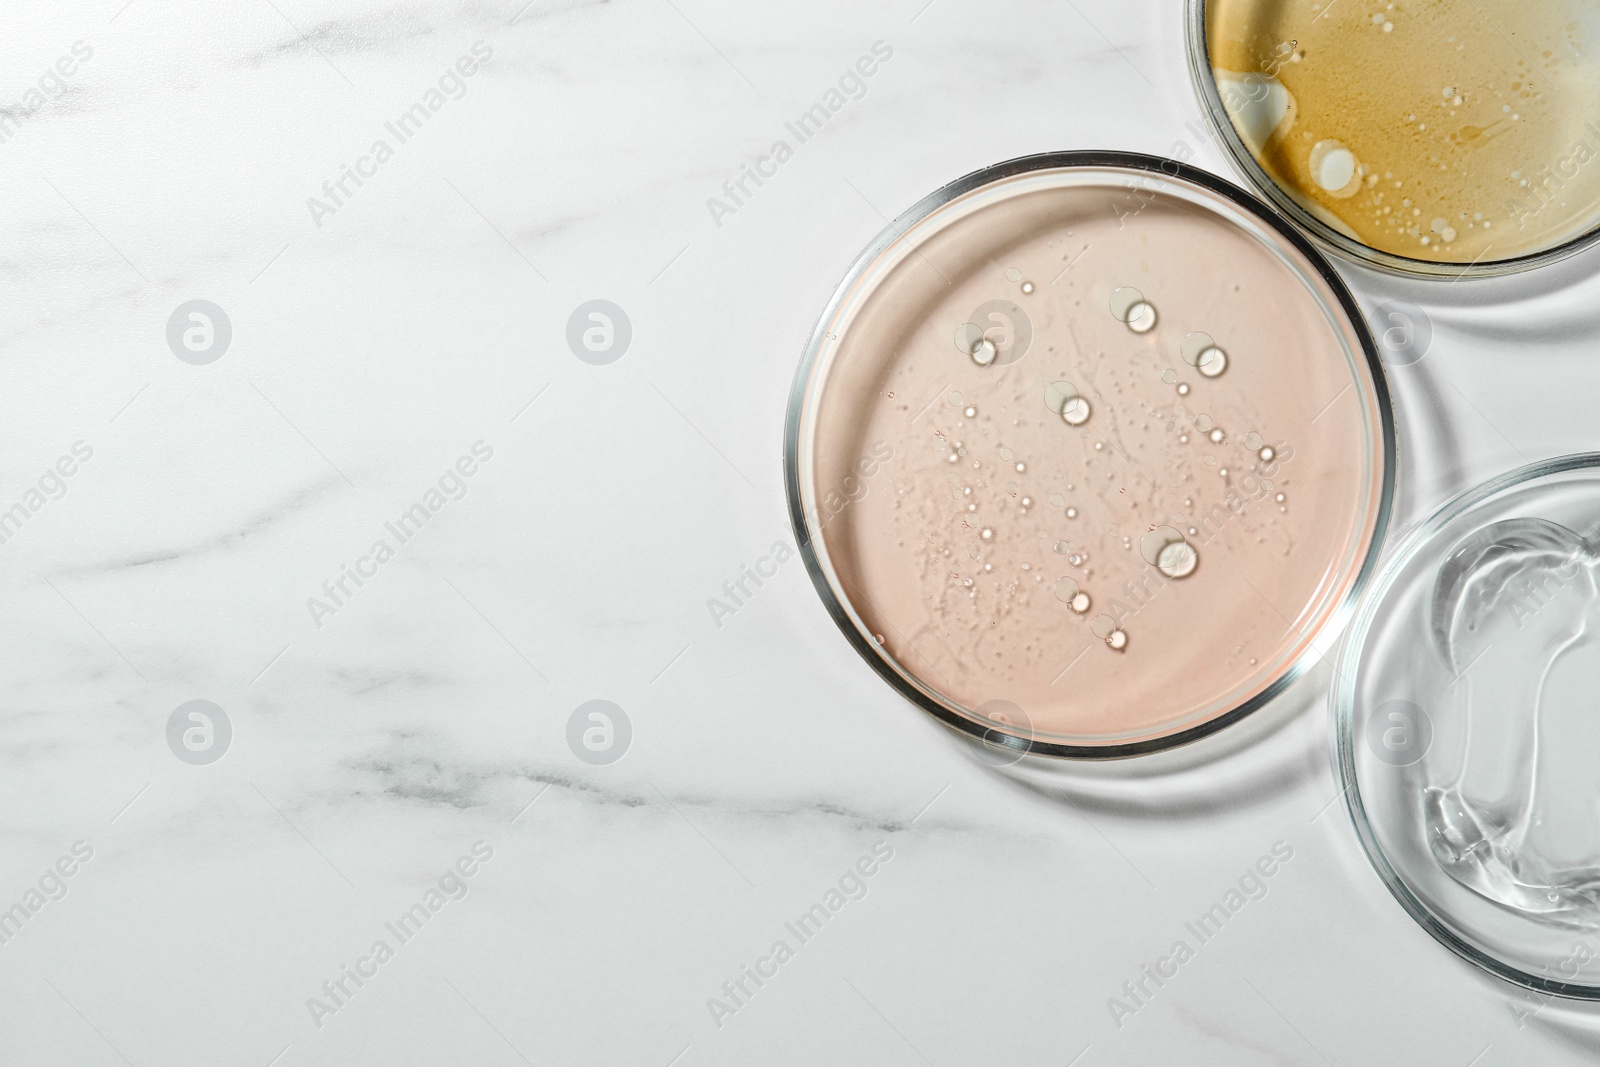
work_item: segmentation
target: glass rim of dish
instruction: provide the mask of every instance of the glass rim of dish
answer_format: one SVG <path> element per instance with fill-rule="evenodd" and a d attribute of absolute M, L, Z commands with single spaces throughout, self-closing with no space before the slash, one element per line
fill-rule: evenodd
<path fill-rule="evenodd" d="M 1269 704 L 1324 657 L 1316 642 L 1326 635 L 1342 633 L 1376 570 L 1393 509 L 1396 466 L 1396 438 L 1392 400 L 1374 336 L 1348 287 L 1314 244 L 1250 192 L 1214 174 L 1170 158 L 1112 150 L 1081 150 L 1035 154 L 1006 160 L 968 173 L 923 197 L 888 223 L 853 261 L 826 302 L 807 341 L 791 387 L 784 428 L 783 472 L 786 501 L 797 548 L 820 599 L 851 646 L 892 689 L 938 720 L 1018 759 L 1028 755 L 1087 761 L 1118 760 L 1182 747 L 1227 728 Z M 1383 468 L 1372 511 L 1373 529 L 1343 597 L 1331 608 L 1303 650 L 1259 692 L 1227 710 L 1174 732 L 1136 740 L 1087 745 L 1051 741 L 1006 730 L 1002 725 L 963 714 L 879 649 L 848 597 L 837 589 L 831 563 L 806 515 L 815 508 L 810 473 L 816 395 L 826 379 L 816 374 L 834 336 L 831 330 L 839 314 L 886 252 L 916 227 L 957 200 L 991 185 L 1037 172 L 1093 169 L 1115 171 L 1194 186 L 1244 211 L 1301 256 L 1335 299 L 1325 310 L 1341 314 L 1357 341 L 1371 377 L 1376 430 L 1382 449 L 1369 460 Z"/>
<path fill-rule="evenodd" d="M 1377 838 L 1364 801 L 1356 759 L 1355 705 L 1357 685 L 1370 631 L 1398 578 L 1450 523 L 1503 493 L 1548 477 L 1578 470 L 1600 470 L 1600 451 L 1564 455 L 1526 464 L 1471 487 L 1453 497 L 1401 538 L 1383 563 L 1349 625 L 1338 658 L 1332 694 L 1335 758 L 1346 809 L 1364 852 L 1376 873 L 1410 917 L 1436 940 L 1468 962 L 1505 981 L 1530 990 L 1576 1000 L 1600 1000 L 1600 985 L 1565 982 L 1529 973 L 1473 945 L 1423 902 L 1392 864 Z"/>
<path fill-rule="evenodd" d="M 1186 53 L 1192 81 L 1208 125 L 1234 169 L 1251 188 L 1322 245 L 1347 260 L 1396 275 L 1418 278 L 1500 277 L 1524 272 L 1567 259 L 1600 242 L 1600 218 L 1587 231 L 1549 248 L 1504 259 L 1487 259 L 1464 264 L 1425 260 L 1382 251 L 1336 230 L 1314 215 L 1265 171 L 1245 144 L 1226 109 L 1211 66 L 1206 27 L 1207 0 L 1186 0 Z"/>

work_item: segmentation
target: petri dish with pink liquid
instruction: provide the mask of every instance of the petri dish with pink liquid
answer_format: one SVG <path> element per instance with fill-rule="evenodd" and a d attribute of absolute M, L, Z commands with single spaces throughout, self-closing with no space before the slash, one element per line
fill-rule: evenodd
<path fill-rule="evenodd" d="M 817 591 L 847 639 L 889 685 L 946 724 L 1020 754 L 1113 759 L 1169 748 L 1209 734 L 1257 710 L 1320 659 L 1338 634 L 1371 572 L 1389 515 L 1395 466 L 1391 405 L 1373 341 L 1347 290 L 1317 251 L 1269 209 L 1231 184 L 1168 159 L 1102 151 L 1029 156 L 975 172 L 935 192 L 902 215 L 856 260 L 822 314 L 797 372 L 786 425 L 785 472 L 792 524 Z"/>

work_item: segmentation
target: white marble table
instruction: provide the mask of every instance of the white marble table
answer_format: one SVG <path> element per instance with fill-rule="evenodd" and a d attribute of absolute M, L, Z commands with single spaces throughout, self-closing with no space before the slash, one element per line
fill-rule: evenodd
<path fill-rule="evenodd" d="M 680 0 L 380 4 L 365 0 L 24 2 L 0 13 L 1 141 L 0 511 L 23 504 L 0 550 L 5 655 L 0 729 L 0 907 L 24 906 L 0 952 L 0 1062 L 8 1064 L 1042 1064 L 1578 1064 L 1600 1051 L 1600 1016 L 1577 1006 L 1537 1003 L 1459 962 L 1405 917 L 1360 854 L 1329 770 L 1325 664 L 1198 771 L 1141 780 L 1090 770 L 1026 781 L 995 771 L 881 684 L 838 636 L 795 558 L 725 618 L 706 602 L 789 535 L 780 478 L 781 418 L 802 341 L 838 276 L 886 219 L 950 178 L 1003 158 L 1055 148 L 1193 149 L 1197 164 L 1225 173 L 1186 78 L 1177 3 L 917 1 L 776 5 Z M 1429 308 L 1435 337 L 1427 358 L 1392 375 L 1403 427 L 1405 520 L 1493 472 L 1596 443 L 1600 259 L 1593 256 L 1514 285 L 1405 286 L 1346 269 L 1365 300 L 1400 294 Z M 1275 845 L 1292 855 L 1240 913 L 1130 1016 L 1107 1007 Z M 568 350 L 567 318 L 591 298 L 624 308 L 633 336 L 621 359 L 595 366 Z M 568 747 L 568 717 L 596 698 L 624 708 L 633 736 L 620 762 L 591 766 Z M 232 340 L 213 362 L 180 361 L 166 341 L 169 316 L 196 298 L 225 310 Z M 168 720 L 188 700 L 213 701 L 232 728 L 223 759 L 191 764 L 168 745 Z M 882 41 L 863 90 L 803 143 L 785 130 Z M 850 895 L 819 930 L 788 927 L 842 883 Z M 184 715 L 200 760 L 223 742 Z M 764 183 L 732 186 L 766 155 Z"/>

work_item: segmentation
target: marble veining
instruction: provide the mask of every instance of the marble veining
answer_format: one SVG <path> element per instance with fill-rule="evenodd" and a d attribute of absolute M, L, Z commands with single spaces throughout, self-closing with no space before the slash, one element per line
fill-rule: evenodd
<path fill-rule="evenodd" d="M 948 179 L 1009 156 L 1050 149 L 1193 150 L 1197 164 L 1223 172 L 1183 73 L 1181 5 L 947 0 L 764 6 L 700 0 L 468 3 L 284 0 L 236 5 L 110 0 L 85 6 L 23 3 L 0 14 L 0 275 L 0 514 L 19 501 L 28 516 L 0 540 L 0 1004 L 0 1062 L 110 1064 L 595 1063 L 682 1067 L 710 1064 L 1581 1063 L 1600 1021 L 1566 1006 L 1519 1025 L 1520 994 L 1470 971 L 1410 923 L 1365 864 L 1338 805 L 1326 760 L 1325 667 L 1300 682 L 1269 730 L 1203 770 L 999 768 L 894 696 L 842 641 L 798 563 L 785 563 L 733 615 L 708 615 L 705 602 L 788 532 L 779 467 L 784 408 L 801 346 L 837 278 L 887 220 Z M 1401 521 L 1522 460 L 1592 447 L 1600 284 L 1595 256 L 1497 287 L 1407 286 L 1347 268 L 1362 301 L 1413 300 L 1431 316 L 1431 352 L 1391 372 L 1406 454 Z M 1258 901 L 1132 1019 L 1108 1011 L 1108 996 L 1278 839 L 1297 855 Z M 894 51 L 868 89 L 720 225 L 706 203 L 878 40 Z M 895 856 L 736 1012 L 707 1005 L 881 841 Z M 480 841 L 494 852 L 425 927 L 330 1013 L 307 1007 Z M 448 99 L 319 224 L 306 205 L 433 89 Z M 213 363 L 185 362 L 169 342 L 169 318 L 194 299 L 224 311 L 232 341 Z M 592 299 L 623 309 L 632 340 L 613 363 L 579 359 L 568 319 Z M 480 439 L 495 450 L 457 497 L 438 480 Z M 434 490 L 442 504 L 403 544 L 383 526 Z M 95 451 L 58 489 L 44 476 L 78 439 Z M 338 612 L 318 626 L 306 602 L 343 577 Z M 493 53 L 456 90 L 446 76 L 479 42 Z M 393 554 L 358 582 L 343 576 L 387 537 Z M 627 729 L 626 754 L 611 764 L 587 747 Z M 227 721 L 172 717 L 191 700 L 212 701 Z M 69 76 L 49 74 L 79 40 L 94 50 Z M 625 714 L 573 719 L 593 699 Z"/>

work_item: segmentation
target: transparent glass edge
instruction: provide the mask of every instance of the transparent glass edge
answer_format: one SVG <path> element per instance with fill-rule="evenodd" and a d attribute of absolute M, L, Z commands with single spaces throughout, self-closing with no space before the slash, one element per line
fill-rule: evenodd
<path fill-rule="evenodd" d="M 1575 1000 L 1600 1000 L 1600 986 L 1555 981 L 1528 973 L 1492 957 L 1468 942 L 1415 895 L 1392 865 L 1378 843 L 1362 799 L 1355 759 L 1354 692 L 1369 631 L 1387 594 L 1399 575 L 1447 524 L 1506 490 L 1551 475 L 1588 468 L 1600 469 L 1600 452 L 1585 452 L 1561 456 L 1524 465 L 1468 489 L 1441 505 L 1433 514 L 1406 535 L 1387 555 L 1345 636 L 1338 659 L 1332 694 L 1335 766 L 1348 815 L 1363 850 L 1377 874 L 1410 917 L 1439 942 L 1466 961 L 1503 980 L 1523 988 Z"/>
<path fill-rule="evenodd" d="M 1562 261 L 1600 242 L 1600 224 L 1550 249 L 1507 259 L 1458 264 L 1420 260 L 1384 252 L 1337 232 L 1310 213 L 1262 169 L 1237 132 L 1218 91 L 1210 64 L 1206 28 L 1206 0 L 1186 0 L 1186 53 L 1192 83 L 1214 141 L 1220 144 L 1233 170 L 1247 186 L 1327 250 L 1350 262 L 1407 278 L 1507 277 Z"/>
<path fill-rule="evenodd" d="M 1380 562 L 1392 515 L 1397 457 L 1392 398 L 1370 329 L 1347 286 L 1312 242 L 1247 191 L 1203 170 L 1164 157 L 1114 151 L 1040 153 L 1016 158 L 973 171 L 923 197 L 882 229 L 853 261 L 830 296 L 810 334 L 791 387 L 783 448 L 785 489 L 798 549 L 821 601 L 845 637 L 873 670 L 901 695 L 948 726 L 981 739 L 999 733 L 1022 742 L 1029 753 L 1056 758 L 1099 761 L 1122 759 L 1189 745 L 1238 722 L 1277 698 L 1324 657 L 1312 641 L 1268 686 L 1235 707 L 1189 727 L 1138 741 L 1085 745 L 1053 742 L 1011 734 L 953 708 L 868 642 L 865 627 L 852 607 L 838 596 L 830 580 L 825 547 L 812 537 L 805 511 L 808 489 L 801 470 L 807 461 L 800 448 L 811 382 L 825 353 L 830 327 L 855 284 L 896 241 L 936 210 L 973 191 L 1011 177 L 1035 171 L 1096 166 L 1140 170 L 1199 186 L 1245 210 L 1300 253 L 1334 299 L 1364 357 L 1378 414 L 1379 497 L 1375 504 L 1372 536 L 1365 555 L 1341 601 L 1330 609 L 1316 636 L 1331 639 L 1344 632 Z"/>

